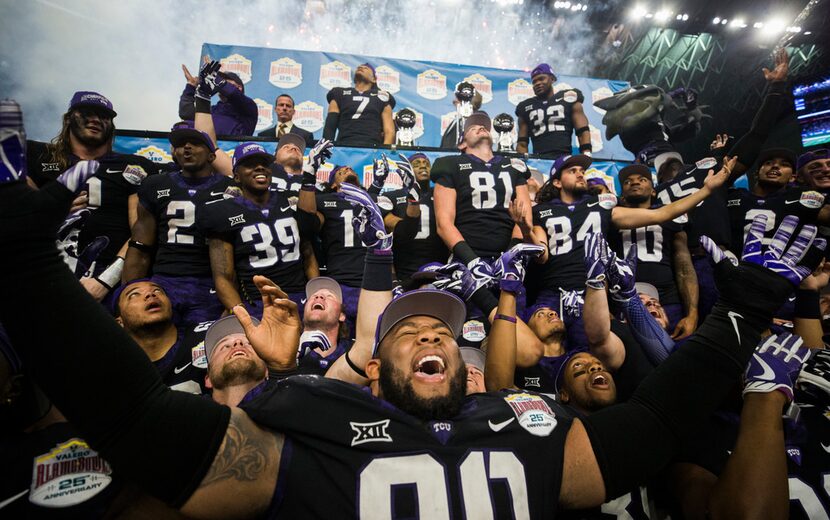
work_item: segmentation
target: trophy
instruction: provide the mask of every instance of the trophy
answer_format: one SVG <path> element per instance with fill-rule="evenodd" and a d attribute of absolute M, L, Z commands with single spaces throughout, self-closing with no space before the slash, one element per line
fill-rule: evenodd
<path fill-rule="evenodd" d="M 414 146 L 414 128 L 416 124 L 416 115 L 414 111 L 408 108 L 404 108 L 397 113 L 395 117 L 396 127 L 397 125 L 396 143 L 397 145 L 406 146 Z"/>
<path fill-rule="evenodd" d="M 514 126 L 514 121 L 511 115 L 502 112 L 493 119 L 493 127 L 497 134 L 498 151 L 513 151 L 513 138 L 512 133 Z"/>
<path fill-rule="evenodd" d="M 473 112 L 472 101 L 475 94 L 475 88 L 470 82 L 460 82 L 456 87 L 455 96 L 459 103 L 457 107 L 457 113 L 462 118 L 468 118 Z"/>

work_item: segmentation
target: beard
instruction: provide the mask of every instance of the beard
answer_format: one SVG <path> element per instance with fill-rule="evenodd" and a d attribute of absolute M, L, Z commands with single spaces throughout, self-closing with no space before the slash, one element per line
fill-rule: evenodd
<path fill-rule="evenodd" d="M 70 118 L 70 132 L 80 142 L 84 145 L 92 148 L 100 146 L 104 144 L 110 140 L 115 129 L 111 123 L 101 123 L 103 130 L 100 137 L 96 137 L 85 135 L 85 127 L 87 123 L 87 119 L 81 115 L 72 115 Z"/>
<path fill-rule="evenodd" d="M 782 183 L 774 180 L 770 180 L 759 178 L 757 183 L 761 187 L 767 190 L 774 191 L 786 186 L 786 183 Z"/>
<path fill-rule="evenodd" d="M 359 181 L 359 180 L 356 175 L 350 175 L 343 179 L 342 183 L 348 183 L 353 185 L 357 187 L 361 187 Z"/>
<path fill-rule="evenodd" d="M 482 144 L 486 142 L 491 149 L 493 145 L 492 137 L 488 134 L 482 136 L 469 144 L 469 148 L 475 148 Z"/>
<path fill-rule="evenodd" d="M 569 191 L 573 197 L 580 197 L 589 193 L 589 189 L 587 185 L 574 185 Z"/>
<path fill-rule="evenodd" d="M 251 359 L 237 359 L 223 365 L 218 372 L 210 377 L 213 387 L 219 389 L 223 389 L 231 386 L 260 381 L 264 379 L 266 375 L 266 369 L 264 365 L 256 362 Z"/>
<path fill-rule="evenodd" d="M 355 83 L 361 82 L 368 83 L 373 83 L 372 79 L 363 75 L 361 72 L 355 72 L 354 79 Z"/>
<path fill-rule="evenodd" d="M 644 202 L 651 201 L 651 194 L 647 195 L 630 195 L 625 197 L 625 202 L 633 206 L 638 205 Z"/>
<path fill-rule="evenodd" d="M 381 363 L 379 381 L 384 399 L 397 408 L 423 421 L 452 419 L 459 413 L 466 395 L 466 384 L 467 374 L 466 365 L 462 363 L 454 374 L 446 374 L 450 378 L 450 386 L 448 394 L 440 397 L 422 398 L 415 393 L 411 381 L 407 381 L 403 372 L 397 368 L 390 362 Z"/>

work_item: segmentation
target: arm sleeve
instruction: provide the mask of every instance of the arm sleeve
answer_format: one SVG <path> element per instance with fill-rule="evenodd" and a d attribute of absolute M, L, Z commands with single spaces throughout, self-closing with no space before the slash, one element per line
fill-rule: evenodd
<path fill-rule="evenodd" d="M 647 311 L 638 297 L 633 297 L 626 304 L 624 310 L 632 335 L 643 348 L 648 358 L 653 364 L 658 365 L 667 359 L 674 349 L 675 345 L 671 337 Z"/>
<path fill-rule="evenodd" d="M 195 108 L 194 104 L 195 94 L 195 87 L 189 84 L 187 84 L 180 97 L 179 108 L 179 119 L 184 120 L 191 121 L 195 119 Z"/>
<path fill-rule="evenodd" d="M 11 341 L 20 349 L 36 382 L 86 440 L 112 464 L 113 468 L 151 494 L 176 507 L 181 506 L 195 490 L 207 472 L 220 446 L 229 422 L 230 409 L 207 399 L 171 390 L 163 385 L 157 372 L 147 357 L 129 336 L 83 288 L 63 263 L 54 245 L 54 212 L 67 212 L 73 194 L 55 182 L 37 193 L 22 184 L 0 186 L 0 247 L 5 252 L 0 257 L 0 283 L 4 288 L 0 300 L 0 320 L 5 324 Z M 42 315 L 31 310 L 43 305 L 42 295 L 47 293 L 52 296 L 49 326 L 44 326 Z M 136 449 L 146 445 L 148 438 L 153 440 L 152 450 Z M 27 229 L 27 241 L 19 240 L 20 229 Z"/>
<path fill-rule="evenodd" d="M 737 155 L 740 163 L 748 167 L 754 163 L 764 143 L 768 137 L 780 113 L 784 98 L 786 82 L 776 82 L 770 84 L 769 88 L 760 108 L 756 113 L 749 132 L 743 136 L 731 149 L 728 155 L 733 156 Z"/>
<path fill-rule="evenodd" d="M 340 114 L 339 112 L 329 112 L 326 117 L 325 123 L 323 131 L 323 138 L 329 140 L 334 140 L 336 135 L 339 124 Z"/>

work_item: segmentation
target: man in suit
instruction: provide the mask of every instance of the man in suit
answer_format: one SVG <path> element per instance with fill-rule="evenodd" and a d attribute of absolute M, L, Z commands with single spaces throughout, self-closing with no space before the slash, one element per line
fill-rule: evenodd
<path fill-rule="evenodd" d="M 304 139 L 308 147 L 314 146 L 314 138 L 312 133 L 295 125 L 292 120 L 295 113 L 294 100 L 290 95 L 282 93 L 275 100 L 274 110 L 277 116 L 277 124 L 259 132 L 257 136 L 268 137 L 276 137 L 279 139 L 283 134 L 290 133 L 296 134 Z"/>
<path fill-rule="evenodd" d="M 463 136 L 459 136 L 459 127 L 463 127 L 464 119 L 458 112 L 455 117 L 445 130 L 442 137 L 440 148 L 447 149 L 457 150 Z M 480 93 L 476 91 L 473 97 L 472 102 L 473 112 L 479 111 L 482 103 L 482 97 Z M 457 86 L 453 101 L 453 105 L 457 108 L 460 104 L 459 94 Z"/>

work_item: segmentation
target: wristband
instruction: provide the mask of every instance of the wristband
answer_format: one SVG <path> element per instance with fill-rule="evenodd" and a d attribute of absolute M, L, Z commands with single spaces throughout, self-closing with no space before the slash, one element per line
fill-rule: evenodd
<path fill-rule="evenodd" d="M 305 178 L 303 179 L 303 183 L 301 186 L 301 191 L 307 191 L 316 192 L 316 184 L 309 183 L 305 183 Z"/>
<path fill-rule="evenodd" d="M 394 287 L 392 271 L 393 261 L 393 256 L 390 249 L 388 253 L 379 251 L 373 252 L 368 250 L 365 259 L 365 263 L 361 288 L 372 291 L 391 291 Z"/>
<path fill-rule="evenodd" d="M 586 144 L 582 144 L 579 146 L 579 150 L 581 153 L 588 152 L 592 152 L 592 144 L 590 143 L 584 143 Z"/>
<path fill-rule="evenodd" d="M 586 132 L 590 132 L 590 127 L 588 126 L 585 126 L 575 129 L 575 134 L 578 136 L 583 133 Z"/>
<path fill-rule="evenodd" d="M 134 240 L 129 240 L 128 247 L 133 248 L 145 253 L 150 254 L 153 252 L 154 247 Z"/>
<path fill-rule="evenodd" d="M 299 368 L 295 367 L 288 369 L 282 369 L 282 370 L 270 368 L 270 366 L 267 370 L 268 374 L 268 380 L 276 382 L 280 381 L 286 378 L 297 374 Z"/>
<path fill-rule="evenodd" d="M 211 114 L 211 106 L 210 101 L 202 98 L 196 97 L 194 101 L 195 109 L 196 113 L 204 113 Z"/>
<path fill-rule="evenodd" d="M 453 257 L 456 258 L 466 265 L 478 258 L 478 256 L 467 243 L 468 242 L 462 240 L 457 243 L 452 249 Z"/>
<path fill-rule="evenodd" d="M 349 367 L 356 373 L 360 376 L 364 378 L 368 378 L 368 377 L 364 370 L 360 368 L 350 359 L 349 354 L 349 350 L 343 355 Z"/>
<path fill-rule="evenodd" d="M 529 137 L 520 137 L 517 139 L 517 143 L 522 144 L 522 143 L 527 144 L 529 143 Z"/>
<path fill-rule="evenodd" d="M 105 270 L 95 277 L 95 279 L 110 290 L 120 282 L 124 263 L 124 259 L 118 256 Z"/>
<path fill-rule="evenodd" d="M 501 314 L 496 314 L 494 318 L 494 320 L 498 320 L 499 319 L 510 322 L 516 324 L 517 322 L 517 318 L 512 316 L 509 316 Z"/>
<path fill-rule="evenodd" d="M 809 290 L 797 289 L 795 292 L 796 295 L 794 309 L 794 318 L 811 319 L 821 319 L 820 300 L 819 292 Z"/>

